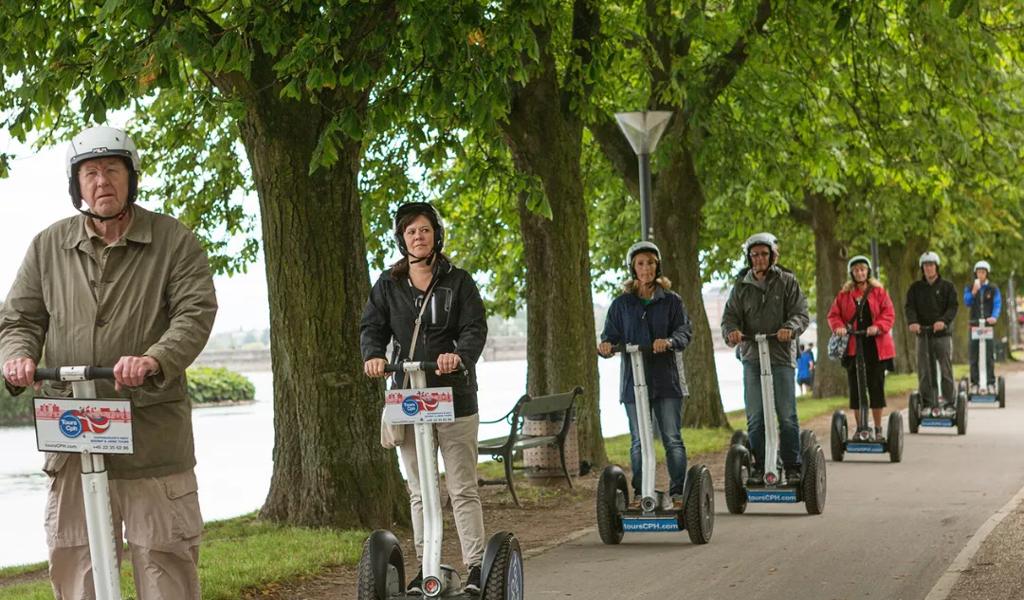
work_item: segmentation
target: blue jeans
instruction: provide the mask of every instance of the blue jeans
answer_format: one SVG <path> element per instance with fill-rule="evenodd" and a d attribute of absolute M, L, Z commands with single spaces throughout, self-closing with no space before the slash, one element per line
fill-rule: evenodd
<path fill-rule="evenodd" d="M 650 400 L 650 406 L 654 431 L 659 432 L 666 454 L 666 461 L 670 478 L 670 494 L 683 494 L 687 465 L 686 449 L 681 435 L 682 399 L 676 398 Z M 642 456 L 636 407 L 636 403 L 626 403 L 624 406 L 628 417 L 631 440 L 630 456 L 632 471 L 632 485 L 635 495 L 639 495 L 642 484 Z"/>
<path fill-rule="evenodd" d="M 780 455 L 785 467 L 796 467 L 801 464 L 799 442 L 799 422 L 797 417 L 793 366 L 771 365 L 774 383 L 775 408 L 779 423 L 780 435 Z M 744 396 L 748 435 L 758 468 L 764 468 L 765 448 L 765 423 L 761 390 L 760 367 L 758 362 L 743 362 L 744 372 Z"/>

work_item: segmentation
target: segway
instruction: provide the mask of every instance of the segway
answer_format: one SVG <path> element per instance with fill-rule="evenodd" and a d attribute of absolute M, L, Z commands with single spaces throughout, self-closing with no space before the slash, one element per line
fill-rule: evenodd
<path fill-rule="evenodd" d="M 808 430 L 800 431 L 800 448 L 802 462 L 800 482 L 795 484 L 788 482 L 779 467 L 779 429 L 775 406 L 774 387 L 768 338 L 773 338 L 776 334 L 743 335 L 743 341 L 755 340 L 758 347 L 762 397 L 765 425 L 765 457 L 764 474 L 762 480 L 756 483 L 748 480 L 752 469 L 753 455 L 747 433 L 739 430 L 733 434 L 726 460 L 725 481 L 725 496 L 729 513 L 744 514 L 749 503 L 793 503 L 804 502 L 807 514 L 822 514 L 826 499 L 826 466 L 824 454 L 814 433 Z"/>
<path fill-rule="evenodd" d="M 965 435 L 967 427 L 967 390 L 961 385 L 956 392 L 956 398 L 952 400 L 945 398 L 942 394 L 940 366 L 937 359 L 932 352 L 930 343 L 928 343 L 928 355 L 934 366 L 935 378 L 935 395 L 937 402 L 931 406 L 925 406 L 919 390 L 915 390 L 910 395 L 908 403 L 908 424 L 910 433 L 915 434 L 919 433 L 919 427 L 944 428 L 956 427 L 958 435 Z M 930 337 L 933 332 L 932 326 L 921 326 L 921 336 Z"/>
<path fill-rule="evenodd" d="M 714 524 L 714 491 L 710 472 L 704 464 L 691 466 L 687 471 L 684 486 L 682 508 L 675 510 L 670 494 L 655 489 L 656 463 L 653 428 L 643 358 L 643 353 L 652 351 L 650 347 L 629 344 L 615 346 L 614 352 L 628 352 L 631 362 L 642 460 L 640 508 L 636 509 L 627 508 L 628 490 L 625 472 L 617 465 L 609 465 L 604 470 L 599 481 L 596 502 L 597 523 L 601 541 L 606 544 L 620 544 L 625 532 L 675 532 L 686 530 L 693 544 L 706 544 L 711 540 Z"/>
<path fill-rule="evenodd" d="M 123 399 L 96 399 L 95 379 L 114 380 L 113 368 L 79 367 L 36 368 L 34 381 L 72 382 L 73 398 L 58 398 L 36 397 L 33 402 L 38 450 L 50 452 L 80 453 L 82 487 L 95 597 L 105 600 L 121 600 L 120 573 L 115 550 L 108 477 L 104 458 L 104 454 L 133 454 L 131 401 Z"/>
<path fill-rule="evenodd" d="M 987 371 L 988 361 L 987 345 L 994 337 L 994 328 L 985 323 L 985 319 L 980 319 L 977 325 L 970 328 L 971 340 L 977 340 L 979 345 L 978 352 L 978 392 L 971 392 L 967 378 L 962 379 L 960 383 L 960 390 L 966 393 L 969 402 L 973 404 L 986 404 L 990 405 L 997 404 L 999 408 L 1005 408 L 1005 379 L 1001 376 L 997 376 L 994 389 L 990 388 Z"/>
<path fill-rule="evenodd" d="M 490 600 L 521 600 L 524 595 L 524 577 L 522 553 L 516 536 L 508 532 L 495 533 L 488 541 L 481 566 L 481 586 L 480 595 L 465 591 L 455 569 L 441 563 L 443 524 L 438 478 L 437 453 L 433 423 L 455 422 L 450 388 L 426 388 L 426 371 L 437 369 L 437 362 L 409 362 L 386 365 L 385 371 L 389 373 L 402 372 L 410 374 L 413 390 L 390 390 L 387 395 L 386 419 L 393 424 L 414 424 L 418 469 L 423 505 L 423 593 L 407 594 L 403 554 L 397 538 L 392 532 L 382 529 L 374 531 L 364 543 L 357 576 L 357 600 L 385 600 L 428 597 L 467 598 Z"/>
<path fill-rule="evenodd" d="M 854 330 L 849 333 L 855 339 L 855 366 L 858 385 L 858 413 L 860 426 L 851 439 L 848 434 L 848 418 L 843 410 L 836 410 L 833 414 L 831 428 L 831 456 L 833 461 L 842 462 L 845 453 L 882 454 L 888 453 L 891 462 L 901 462 L 903 447 L 902 415 L 897 411 L 891 412 L 888 419 L 886 436 L 876 437 L 869 423 L 869 406 L 867 390 L 867 378 L 863 344 L 867 336 L 866 330 Z"/>

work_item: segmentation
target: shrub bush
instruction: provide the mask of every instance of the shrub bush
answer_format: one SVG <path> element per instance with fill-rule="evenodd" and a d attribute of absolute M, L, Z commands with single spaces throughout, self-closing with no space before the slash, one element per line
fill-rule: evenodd
<path fill-rule="evenodd" d="M 229 401 L 242 401 L 255 399 L 255 386 L 248 378 L 236 372 L 224 368 L 194 367 L 187 370 L 188 394 L 193 404 L 198 405 L 206 403 Z"/>

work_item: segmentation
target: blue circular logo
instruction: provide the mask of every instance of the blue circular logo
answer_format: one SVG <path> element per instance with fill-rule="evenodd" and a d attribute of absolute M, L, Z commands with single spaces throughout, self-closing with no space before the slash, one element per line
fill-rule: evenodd
<path fill-rule="evenodd" d="M 62 434 L 69 438 L 75 438 L 81 435 L 83 431 L 82 424 L 75 411 L 66 411 L 59 417 L 59 428 Z"/>
<path fill-rule="evenodd" d="M 402 409 L 405 414 L 409 416 L 416 416 L 419 412 L 419 401 L 413 396 L 408 396 L 403 400 L 402 405 Z"/>

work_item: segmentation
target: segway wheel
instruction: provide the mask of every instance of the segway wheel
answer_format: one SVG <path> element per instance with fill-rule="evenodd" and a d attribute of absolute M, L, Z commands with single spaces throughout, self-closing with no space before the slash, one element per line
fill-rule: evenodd
<path fill-rule="evenodd" d="M 738 444 L 750 450 L 750 445 L 748 433 L 744 430 L 737 430 L 732 433 L 729 445 L 731 447 L 734 445 Z"/>
<path fill-rule="evenodd" d="M 357 600 L 385 600 L 405 591 L 404 570 L 404 562 L 400 545 L 397 539 L 389 530 L 375 530 L 364 543 L 363 550 L 357 570 Z"/>
<path fill-rule="evenodd" d="M 689 468 L 688 478 L 693 482 L 690 486 L 686 497 L 683 517 L 686 529 L 692 543 L 697 544 L 705 544 L 710 541 L 713 533 L 715 511 L 713 482 L 708 470 L 703 464 Z"/>
<path fill-rule="evenodd" d="M 896 463 L 901 462 L 903 450 L 903 432 L 902 428 L 903 422 L 900 412 L 891 412 L 888 421 L 887 438 L 886 443 L 891 462 Z"/>
<path fill-rule="evenodd" d="M 625 507 L 627 490 L 625 473 L 619 467 L 612 465 L 605 468 L 601 476 L 598 486 L 596 504 L 596 512 L 599 534 L 603 543 L 612 545 L 620 543 L 624 534 L 621 513 Z"/>
<path fill-rule="evenodd" d="M 724 481 L 726 504 L 730 514 L 740 514 L 744 513 L 748 503 L 746 488 L 746 478 L 750 468 L 750 452 L 743 445 L 735 444 L 729 448 L 726 460 L 726 469 Z"/>
<path fill-rule="evenodd" d="M 967 430 L 967 394 L 958 394 L 956 402 L 956 412 L 957 434 L 960 435 L 964 435 Z"/>
<path fill-rule="evenodd" d="M 911 434 L 917 434 L 919 429 L 920 403 L 920 397 L 919 392 L 916 391 L 910 394 L 908 405 L 908 426 Z"/>
<path fill-rule="evenodd" d="M 816 515 L 822 513 L 825 507 L 826 495 L 826 463 L 823 451 L 819 445 L 805 451 L 803 455 L 804 465 L 803 478 L 801 482 L 804 502 L 807 513 Z"/>
<path fill-rule="evenodd" d="M 524 574 L 522 554 L 518 540 L 512 533 L 503 532 L 493 535 L 485 552 L 484 562 L 486 574 L 481 596 L 481 600 L 522 600 L 524 596 Z"/>
<path fill-rule="evenodd" d="M 831 458 L 835 462 L 842 462 L 844 457 L 845 449 L 845 445 L 848 428 L 847 418 L 845 414 L 842 410 L 838 410 L 833 413 L 831 426 L 830 441 Z"/>
<path fill-rule="evenodd" d="M 1005 408 L 1006 399 L 1005 382 L 1004 377 L 1000 376 L 997 379 L 997 392 L 998 404 L 1000 408 Z"/>
<path fill-rule="evenodd" d="M 806 429 L 800 429 L 800 449 L 802 453 L 807 448 L 808 448 L 818 444 L 818 441 L 816 435 L 812 430 Z"/>

